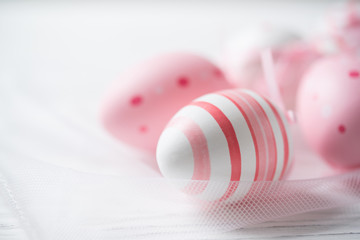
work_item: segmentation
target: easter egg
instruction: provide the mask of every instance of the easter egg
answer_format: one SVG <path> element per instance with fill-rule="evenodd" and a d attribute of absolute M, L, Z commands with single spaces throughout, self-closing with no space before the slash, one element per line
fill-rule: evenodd
<path fill-rule="evenodd" d="M 183 53 L 175 53 L 171 54 L 166 54 L 152 58 L 130 69 L 120 77 L 119 82 L 112 87 L 103 104 L 101 116 L 103 124 L 109 133 L 124 143 L 155 154 L 156 145 L 159 137 L 166 124 L 177 111 L 193 99 L 207 93 L 230 87 L 219 68 L 209 61 L 202 57 L 193 54 Z"/>
<path fill-rule="evenodd" d="M 261 53 L 267 49 L 271 50 L 274 63 L 275 79 L 277 83 L 284 102 L 287 108 L 292 109 L 295 107 L 297 88 L 304 73 L 312 62 L 320 56 L 313 47 L 302 39 L 295 33 L 289 30 L 266 26 L 268 27 L 254 28 L 229 41 L 224 51 L 223 62 L 223 68 L 227 77 L 235 86 L 250 89 L 260 93 L 268 98 L 270 94 L 264 77 L 263 64 L 261 58 Z"/>
<path fill-rule="evenodd" d="M 229 81 L 238 87 L 247 88 L 251 88 L 256 80 L 262 76 L 262 67 L 260 55 L 261 51 L 268 48 L 272 50 L 275 60 L 281 53 L 283 47 L 295 42 L 299 41 L 300 38 L 297 34 L 287 30 L 278 28 L 271 26 L 253 26 L 235 35 L 231 36 L 226 43 L 223 51 L 222 60 L 222 66 Z"/>
<path fill-rule="evenodd" d="M 164 177 L 174 179 L 182 179 L 180 188 L 186 192 L 207 200 L 226 200 L 233 195 L 246 194 L 243 188 L 238 188 L 231 183 L 262 181 L 273 181 L 283 178 L 290 164 L 292 152 L 292 144 L 287 121 L 284 116 L 276 106 L 268 100 L 249 90 L 234 89 L 211 93 L 198 98 L 177 112 L 165 128 L 159 140 L 156 153 L 158 165 Z M 207 181 L 206 186 L 193 192 L 189 180 L 202 180 Z M 215 195 L 212 187 L 218 180 L 224 181 L 230 184 L 222 189 L 218 189 Z"/>
<path fill-rule="evenodd" d="M 324 54 L 338 54 L 344 51 L 352 52 L 357 51 L 359 54 L 360 46 L 360 5 L 354 1 L 350 1 L 334 5 L 335 6 L 331 7 L 320 22 L 317 31 L 319 36 L 315 40 L 315 45 L 318 49 L 318 50 Z"/>
<path fill-rule="evenodd" d="M 345 54 L 325 58 L 314 64 L 304 78 L 299 90 L 298 99 L 298 118 L 304 137 L 312 148 L 324 159 L 333 166 L 344 168 L 360 167 L 360 150 L 359 146 L 360 140 L 360 59 L 356 56 Z"/>

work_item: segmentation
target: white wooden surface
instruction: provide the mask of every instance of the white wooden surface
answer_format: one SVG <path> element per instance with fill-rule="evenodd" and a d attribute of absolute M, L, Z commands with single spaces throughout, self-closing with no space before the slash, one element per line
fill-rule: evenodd
<path fill-rule="evenodd" d="M 5 240 L 27 240 L 27 237 L 25 231 L 23 230 L 19 221 L 11 209 L 5 201 L 5 200 L 0 198 L 0 239 Z"/>
<path fill-rule="evenodd" d="M 265 22 L 271 22 L 295 29 L 306 35 L 323 13 L 334 1 L 202 1 L 186 2 L 146 1 L 91 3 L 78 2 L 73 3 L 25 1 L 19 2 L 0 2 L 0 81 L 15 82 L 19 90 L 27 94 L 35 95 L 40 99 L 66 112 L 70 109 L 81 117 L 96 121 L 97 108 L 104 91 L 112 81 L 116 80 L 121 72 L 134 63 L 152 55 L 168 51 L 184 50 L 196 52 L 217 60 L 223 43 L 232 33 L 250 25 Z M 262 224 L 230 233 L 210 236 L 215 239 L 360 239 L 360 207 L 351 207 L 346 209 L 335 209 L 303 214 Z M 26 235 L 21 229 L 18 221 L 0 198 L 0 239 L 26 239 Z M 76 167 L 89 170 L 89 163 L 76 162 Z M 94 164 L 94 169 L 99 169 L 99 164 Z M 82 88 L 86 83 L 87 91 Z"/>
<path fill-rule="evenodd" d="M 344 208 L 325 210 L 301 214 L 260 224 L 228 233 L 219 233 L 204 237 L 204 239 L 220 239 L 224 240 L 249 239 L 280 239 L 333 240 L 356 240 L 360 238 L 360 205 Z M 26 234 L 22 229 L 20 223 L 3 201 L 0 200 L 0 240 L 29 240 Z"/>

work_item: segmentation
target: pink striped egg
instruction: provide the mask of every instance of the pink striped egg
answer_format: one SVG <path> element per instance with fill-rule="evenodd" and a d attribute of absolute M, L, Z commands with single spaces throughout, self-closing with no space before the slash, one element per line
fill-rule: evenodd
<path fill-rule="evenodd" d="M 226 200 L 233 196 L 244 196 L 250 189 L 245 190 L 237 186 L 238 182 L 272 181 L 280 179 L 285 175 L 290 164 L 292 152 L 292 143 L 287 121 L 282 112 L 270 101 L 249 90 L 233 89 L 213 93 L 202 96 L 181 109 L 170 121 L 160 137 L 157 147 L 157 161 L 162 174 L 167 178 L 183 179 L 181 188 L 186 192 L 196 195 L 203 199 L 210 200 Z M 191 186 L 191 182 L 185 180 L 203 180 L 207 181 L 206 186 L 193 192 Z M 218 191 L 214 191 L 212 186 L 218 180 L 229 182 L 228 186 Z"/>

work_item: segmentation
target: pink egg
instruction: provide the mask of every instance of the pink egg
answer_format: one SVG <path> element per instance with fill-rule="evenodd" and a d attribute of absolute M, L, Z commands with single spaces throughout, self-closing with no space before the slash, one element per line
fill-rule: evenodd
<path fill-rule="evenodd" d="M 302 78 L 304 74 L 308 69 L 313 62 L 320 57 L 313 47 L 308 44 L 304 42 L 297 42 L 283 47 L 281 52 L 276 59 L 274 57 L 275 78 L 282 98 L 287 109 L 295 109 L 296 105 L 296 97 L 298 88 Z M 263 75 L 262 75 L 254 85 L 253 89 L 266 97 L 270 97 L 269 90 Z"/>
<path fill-rule="evenodd" d="M 287 108 L 291 109 L 295 109 L 295 104 L 297 89 L 303 74 L 308 68 L 319 56 L 314 47 L 302 39 L 295 33 L 291 31 L 279 28 L 269 27 L 253 28 L 228 43 L 223 55 L 223 68 L 229 81 L 238 87 L 248 88 L 262 94 L 267 97 L 270 95 L 264 77 L 261 56 L 262 51 L 270 48 L 274 62 L 275 78 L 279 87 L 281 95 Z"/>
<path fill-rule="evenodd" d="M 298 94 L 298 118 L 304 135 L 309 145 L 329 163 L 334 166 L 348 168 L 360 166 L 360 149 L 359 145 L 360 141 L 360 59 L 355 56 L 344 54 L 342 55 L 329 57 L 321 60 L 314 64 L 304 78 Z"/>
<path fill-rule="evenodd" d="M 158 139 L 164 127 L 171 117 L 182 107 L 188 103 L 193 99 L 206 93 L 230 87 L 219 68 L 207 60 L 199 56 L 185 53 L 173 53 L 159 56 L 144 62 L 132 68 L 121 76 L 118 86 L 114 86 L 108 96 L 103 106 L 101 119 L 106 129 L 115 137 L 123 142 L 138 148 L 154 153 Z"/>
<path fill-rule="evenodd" d="M 354 1 L 351 1 L 338 4 L 330 9 L 320 24 L 319 34 L 318 39 L 315 39 L 315 43 L 318 50 L 325 54 L 341 53 L 343 51 L 351 51 L 349 52 L 358 51 L 359 54 L 360 46 L 360 5 Z"/>
<path fill-rule="evenodd" d="M 232 83 L 238 87 L 252 88 L 258 79 L 261 78 L 263 73 L 260 54 L 264 50 L 269 48 L 271 49 L 275 60 L 283 54 L 283 48 L 292 44 L 300 41 L 300 37 L 294 32 L 273 26 L 266 25 L 262 25 L 251 26 L 236 35 L 230 37 L 225 44 L 222 56 L 222 62 L 223 68 L 227 77 Z"/>
<path fill-rule="evenodd" d="M 272 181 L 280 179 L 285 175 L 290 164 L 292 152 L 292 143 L 286 119 L 279 109 L 268 100 L 253 92 L 246 90 L 235 89 L 222 91 L 205 95 L 195 100 L 183 108 L 172 118 L 160 137 L 156 154 L 159 167 L 161 172 L 165 177 L 175 179 L 182 179 L 178 186 L 186 192 L 207 200 L 226 200 L 233 196 L 237 199 L 246 195 L 250 189 L 251 184 L 246 187 L 238 187 L 239 182 Z M 189 180 L 205 180 L 206 184 L 200 188 L 192 186 Z M 224 181 L 227 185 L 220 189 L 214 190 L 217 186 L 216 180 Z"/>

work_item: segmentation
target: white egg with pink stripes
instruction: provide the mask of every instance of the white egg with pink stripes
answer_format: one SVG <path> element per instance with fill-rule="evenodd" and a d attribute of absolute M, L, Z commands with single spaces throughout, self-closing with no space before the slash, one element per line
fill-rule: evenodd
<path fill-rule="evenodd" d="M 275 181 L 284 177 L 291 163 L 292 155 L 292 143 L 287 120 L 282 112 L 275 105 L 265 98 L 249 90 L 233 89 L 208 94 L 196 99 L 188 105 L 178 111 L 165 128 L 158 142 L 156 157 L 160 170 L 164 177 L 174 179 L 183 179 L 177 183 L 183 191 L 209 201 L 221 201 L 233 199 L 244 199 L 251 191 L 251 183 L 255 181 Z M 201 188 L 192 186 L 200 182 L 190 180 L 201 180 Z M 219 188 L 219 182 L 225 182 L 226 186 Z"/>

